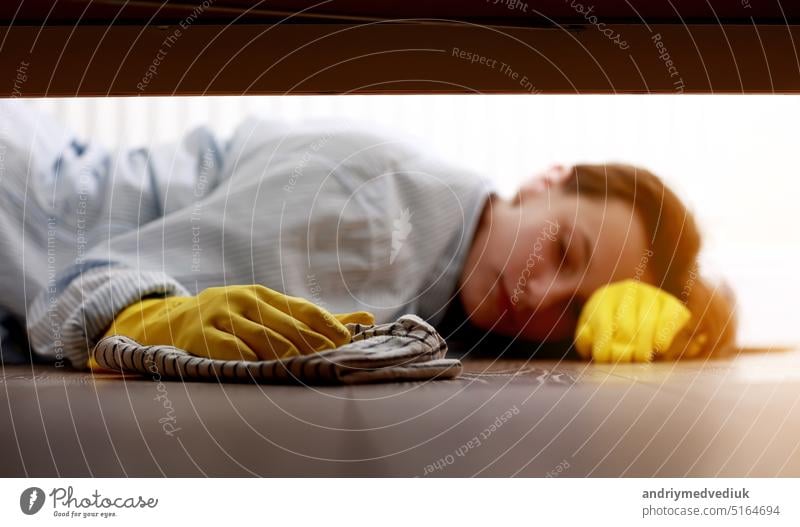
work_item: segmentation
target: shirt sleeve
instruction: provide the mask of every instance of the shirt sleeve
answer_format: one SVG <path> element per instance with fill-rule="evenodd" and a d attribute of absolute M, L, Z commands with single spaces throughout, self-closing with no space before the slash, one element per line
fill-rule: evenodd
<path fill-rule="evenodd" d="M 59 282 L 42 292 L 32 304 L 27 320 L 28 335 L 34 350 L 40 355 L 53 359 L 58 363 L 67 360 L 74 368 L 84 368 L 88 359 L 88 352 L 99 340 L 111 324 L 115 316 L 127 306 L 144 298 L 155 296 L 185 296 L 189 293 L 176 280 L 161 272 L 138 272 L 117 263 L 95 261 L 75 266 L 67 271 Z"/>
<path fill-rule="evenodd" d="M 190 282 L 200 288 L 224 283 L 222 254 L 216 241 L 221 238 L 221 222 L 228 196 L 227 187 L 215 193 L 236 172 L 229 166 L 240 160 L 235 141 L 219 142 L 207 128 L 197 128 L 178 143 L 125 152 L 123 164 L 113 163 L 103 149 L 90 157 L 93 145 L 84 146 L 82 155 L 62 156 L 57 162 L 62 180 L 80 179 L 80 173 L 91 173 L 93 185 L 85 185 L 79 189 L 85 195 L 82 200 L 91 204 L 78 214 L 71 212 L 81 207 L 75 185 L 70 185 L 57 201 L 63 210 L 59 218 L 67 237 L 73 239 L 81 232 L 87 249 L 42 286 L 27 309 L 26 324 L 32 348 L 37 355 L 56 362 L 67 361 L 76 368 L 85 368 L 89 351 L 102 336 L 120 311 L 143 298 L 157 296 L 188 296 L 192 294 L 185 286 Z M 209 272 L 202 273 L 195 269 L 195 259 L 201 258 Z M 194 250 L 200 239 L 205 253 Z"/>
<path fill-rule="evenodd" d="M 42 146 L 21 145 L 17 150 L 24 154 L 28 148 L 33 164 L 28 171 L 19 170 L 19 187 L 5 190 L 27 199 L 27 208 L 13 214 L 20 222 L 4 230 L 12 246 L 23 232 L 28 257 L 12 259 L 11 264 L 20 290 L 15 296 L 18 313 L 23 312 L 30 343 L 35 354 L 44 359 L 58 362 L 67 361 L 78 369 L 85 366 L 89 350 L 109 327 L 115 315 L 128 305 L 148 296 L 189 295 L 177 278 L 161 270 L 140 266 L 135 258 L 116 258 L 106 250 L 115 240 L 146 231 L 147 226 L 163 220 L 203 199 L 219 185 L 220 169 L 226 150 L 207 129 L 197 128 L 176 143 L 112 153 L 94 142 L 84 144 L 74 140 L 48 143 Z M 22 222 L 24 210 L 34 221 Z M 29 114 L 21 110 L 20 119 Z"/>

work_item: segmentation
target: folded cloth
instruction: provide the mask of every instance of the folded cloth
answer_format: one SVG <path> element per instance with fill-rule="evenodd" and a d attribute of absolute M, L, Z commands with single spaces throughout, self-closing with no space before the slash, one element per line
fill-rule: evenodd
<path fill-rule="evenodd" d="M 346 324 L 352 335 L 352 342 L 331 350 L 279 360 L 255 361 L 211 359 L 192 355 L 181 349 L 166 345 L 144 346 L 127 337 L 119 335 L 108 336 L 97 343 L 91 353 L 98 365 L 106 369 L 187 380 L 248 381 L 266 383 L 340 384 L 439 379 L 451 379 L 460 375 L 462 367 L 459 360 L 445 358 L 447 346 L 444 340 L 433 327 L 415 315 L 403 315 L 395 322 L 376 325 Z"/>

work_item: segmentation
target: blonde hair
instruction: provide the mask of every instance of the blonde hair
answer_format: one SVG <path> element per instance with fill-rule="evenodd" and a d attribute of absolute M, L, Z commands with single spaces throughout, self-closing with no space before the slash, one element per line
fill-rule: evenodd
<path fill-rule="evenodd" d="M 681 300 L 692 313 L 692 319 L 661 357 L 668 359 L 720 356 L 734 350 L 736 327 L 735 302 L 730 289 L 724 286 L 713 286 L 699 273 L 698 256 L 701 246 L 701 234 L 693 216 L 679 198 L 654 174 L 646 169 L 624 164 L 607 164 L 593 165 L 583 164 L 572 167 L 562 183 L 564 190 L 603 199 L 616 198 L 629 202 L 643 222 L 650 237 L 649 248 L 653 254 L 648 263 L 656 285 Z"/>

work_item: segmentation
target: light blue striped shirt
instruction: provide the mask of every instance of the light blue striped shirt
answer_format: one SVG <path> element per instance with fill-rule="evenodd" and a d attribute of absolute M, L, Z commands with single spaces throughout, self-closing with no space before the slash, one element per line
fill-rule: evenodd
<path fill-rule="evenodd" d="M 82 368 L 90 348 L 121 309 L 146 295 L 191 295 L 211 286 L 258 283 L 287 294 L 306 298 L 333 312 L 370 310 L 381 323 L 412 312 L 436 325 L 449 301 L 455 297 L 462 268 L 483 204 L 492 190 L 488 181 L 469 170 L 442 161 L 408 142 L 346 124 L 295 125 L 249 118 L 224 142 L 206 128 L 197 128 L 177 144 L 111 153 L 96 143 L 80 144 L 71 134 L 18 101 L 2 101 L 0 116 L 6 127 L 0 131 L 0 231 L 2 307 L 26 321 L 34 352 Z"/>

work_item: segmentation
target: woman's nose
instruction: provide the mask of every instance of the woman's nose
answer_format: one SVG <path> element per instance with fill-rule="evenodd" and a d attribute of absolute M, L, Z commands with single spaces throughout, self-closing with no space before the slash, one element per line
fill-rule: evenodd
<path fill-rule="evenodd" d="M 563 261 L 563 257 L 556 239 L 547 238 L 540 246 L 535 246 L 534 250 L 526 261 L 525 267 L 519 273 L 515 291 L 518 295 L 520 300 L 516 305 L 518 310 L 541 311 L 548 309 L 570 299 L 577 287 L 576 275 L 570 273 Z"/>
<path fill-rule="evenodd" d="M 534 310 L 545 310 L 569 300 L 574 292 L 574 285 L 570 279 L 564 278 L 555 274 L 544 280 L 531 280 L 525 284 L 524 294 L 520 295 L 521 302 L 527 309 Z"/>

